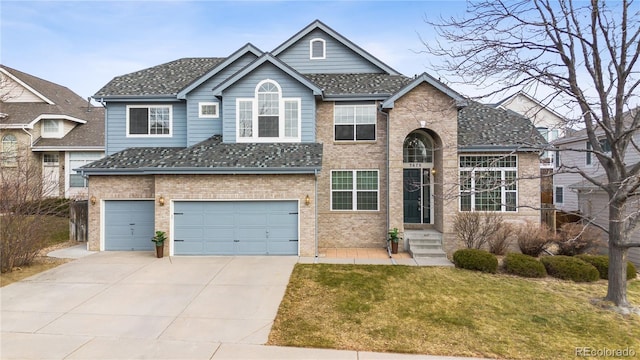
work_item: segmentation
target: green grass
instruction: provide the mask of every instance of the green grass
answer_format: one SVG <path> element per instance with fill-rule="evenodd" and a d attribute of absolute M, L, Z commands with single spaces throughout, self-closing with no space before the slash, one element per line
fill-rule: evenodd
<path fill-rule="evenodd" d="M 493 275 L 452 268 L 437 268 L 394 266 L 361 266 L 353 265 L 298 264 L 295 268 L 268 341 L 275 345 L 332 348 L 365 351 L 414 353 L 441 355 L 523 359 L 549 359 L 574 357 L 576 347 L 607 348 L 633 348 L 640 352 L 640 317 L 635 315 L 627 317 L 591 305 L 590 300 L 606 295 L 606 280 L 588 284 L 580 284 L 552 279 L 526 279 L 505 275 Z M 629 301 L 640 305 L 640 281 L 635 280 L 628 283 Z"/>

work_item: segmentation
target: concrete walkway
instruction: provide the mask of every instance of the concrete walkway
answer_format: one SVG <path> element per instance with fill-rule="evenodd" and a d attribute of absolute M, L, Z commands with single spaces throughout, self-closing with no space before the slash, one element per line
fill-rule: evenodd
<path fill-rule="evenodd" d="M 151 252 L 104 252 L 81 255 L 77 248 L 68 250 L 79 257 L 75 260 L 16 283 L 1 288 L 1 328 L 0 359 L 130 359 L 143 358 L 166 359 L 396 359 L 448 359 L 434 356 L 389 354 L 321 349 L 264 346 L 295 263 L 304 260 L 297 257 L 167 257 L 157 260 Z"/>

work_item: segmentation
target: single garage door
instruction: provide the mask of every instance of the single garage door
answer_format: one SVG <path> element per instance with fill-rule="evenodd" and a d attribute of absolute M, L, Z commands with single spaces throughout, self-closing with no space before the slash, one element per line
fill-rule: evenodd
<path fill-rule="evenodd" d="M 105 250 L 153 250 L 155 246 L 151 239 L 154 235 L 154 201 L 129 201 L 105 201 Z"/>
<path fill-rule="evenodd" d="M 296 201 L 252 201 L 230 202 L 221 201 L 217 202 L 174 202 L 174 254 L 179 255 L 298 255 L 298 207 Z"/>

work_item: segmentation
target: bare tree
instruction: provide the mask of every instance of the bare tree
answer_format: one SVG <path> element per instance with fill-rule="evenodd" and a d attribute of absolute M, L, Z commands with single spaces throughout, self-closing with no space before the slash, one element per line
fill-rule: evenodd
<path fill-rule="evenodd" d="M 55 183 L 43 177 L 39 162 L 25 154 L 26 149 L 19 147 L 15 154 L 0 153 L 0 249 L 1 259 L 0 268 L 1 272 L 9 272 L 15 267 L 29 265 L 40 250 L 43 241 L 49 234 L 45 234 L 43 225 L 51 215 L 66 216 L 65 199 L 48 199 L 43 195 L 50 192 Z"/>
<path fill-rule="evenodd" d="M 489 88 L 483 95 L 487 96 L 515 88 L 532 87 L 546 90 L 545 103 L 560 102 L 576 114 L 571 126 L 585 128 L 591 148 L 576 151 L 592 152 L 607 175 L 601 178 L 594 177 L 578 168 L 566 169 L 581 174 L 586 180 L 606 193 L 609 199 L 609 222 L 608 227 L 610 264 L 608 291 L 605 299 L 621 307 L 629 307 L 627 299 L 626 267 L 628 248 L 640 246 L 640 241 L 633 241 L 629 235 L 638 227 L 640 215 L 637 211 L 629 213 L 626 206 L 639 195 L 640 181 L 640 164 L 627 164 L 625 157 L 629 150 L 640 151 L 640 146 L 633 137 L 640 125 L 640 111 L 637 111 L 640 80 L 638 61 L 640 54 L 640 10 L 633 0 L 614 1 L 530 0 L 507 1 L 495 0 L 483 0 L 468 3 L 467 14 L 460 18 L 450 18 L 427 22 L 434 26 L 443 42 L 425 43 L 427 53 L 446 59 L 442 65 L 434 65 L 432 70 L 458 77 L 459 81 Z M 610 149 L 603 149 L 603 137 L 610 145 Z"/>

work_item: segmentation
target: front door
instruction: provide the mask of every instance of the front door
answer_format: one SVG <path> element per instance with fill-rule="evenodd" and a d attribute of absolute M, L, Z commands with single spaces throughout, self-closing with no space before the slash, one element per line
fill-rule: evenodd
<path fill-rule="evenodd" d="M 431 224 L 431 211 L 432 207 L 431 184 L 431 169 L 427 168 L 417 168 L 413 169 L 404 169 L 403 173 L 404 223 Z"/>
<path fill-rule="evenodd" d="M 56 153 L 43 153 L 43 169 L 42 190 L 43 196 L 48 197 L 56 197 L 60 196 L 59 185 L 59 179 L 60 175 L 59 168 L 59 155 Z"/>

